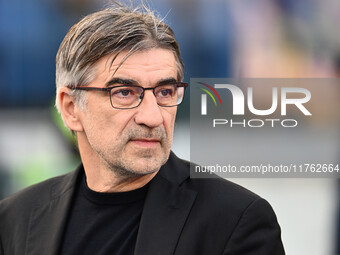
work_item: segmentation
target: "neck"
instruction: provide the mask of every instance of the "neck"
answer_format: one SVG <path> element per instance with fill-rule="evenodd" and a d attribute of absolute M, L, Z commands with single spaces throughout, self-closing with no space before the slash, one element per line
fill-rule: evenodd
<path fill-rule="evenodd" d="M 105 193 L 114 192 L 124 192 L 134 190 L 140 188 L 144 186 L 153 179 L 157 172 L 150 174 L 141 176 L 127 177 L 117 177 L 117 175 L 113 173 L 107 172 L 111 170 L 105 171 L 100 172 L 102 173 L 93 173 L 93 171 L 87 171 L 85 164 L 84 167 L 87 180 L 87 184 L 90 189 L 99 192 L 107 192 Z"/>

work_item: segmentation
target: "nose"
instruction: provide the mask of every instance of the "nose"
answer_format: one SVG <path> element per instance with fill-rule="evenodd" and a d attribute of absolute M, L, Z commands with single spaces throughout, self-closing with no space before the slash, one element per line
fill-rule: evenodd
<path fill-rule="evenodd" d="M 152 128 L 160 126 L 163 122 L 163 116 L 160 107 L 157 103 L 157 101 L 152 91 L 146 91 L 145 90 L 143 99 L 141 103 L 137 108 L 138 111 L 135 116 L 135 122 L 140 125 L 144 125 L 149 127 Z"/>

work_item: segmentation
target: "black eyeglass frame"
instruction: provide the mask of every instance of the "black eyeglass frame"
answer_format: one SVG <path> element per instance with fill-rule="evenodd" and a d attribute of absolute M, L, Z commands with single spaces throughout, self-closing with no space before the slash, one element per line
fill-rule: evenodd
<path fill-rule="evenodd" d="M 111 106 L 116 109 L 121 109 L 121 110 L 137 108 L 141 103 L 143 100 L 144 96 L 144 92 L 147 90 L 152 90 L 153 93 L 156 98 L 155 91 L 155 89 L 162 86 L 171 85 L 177 85 L 177 89 L 179 87 L 184 87 L 183 96 L 182 100 L 179 104 L 167 106 L 158 104 L 158 101 L 157 103 L 159 106 L 164 107 L 172 107 L 179 106 L 184 100 L 185 93 L 185 89 L 188 87 L 188 83 L 182 82 L 175 82 L 173 83 L 165 84 L 161 84 L 154 87 L 149 88 L 145 88 L 141 86 L 137 85 L 123 85 L 107 87 L 108 88 L 98 87 L 78 86 L 67 86 L 68 88 L 74 90 L 95 91 L 101 91 L 108 92 L 109 94 Z M 142 90 L 140 102 L 136 106 L 127 108 L 121 108 L 113 106 L 111 96 L 111 90 L 115 88 L 119 88 L 120 87 L 134 87 L 141 88 Z"/>

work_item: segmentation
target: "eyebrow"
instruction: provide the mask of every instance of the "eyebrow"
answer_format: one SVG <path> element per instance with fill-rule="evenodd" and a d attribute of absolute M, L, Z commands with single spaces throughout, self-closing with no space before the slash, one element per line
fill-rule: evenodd
<path fill-rule="evenodd" d="M 140 85 L 138 82 L 132 79 L 127 79 L 116 77 L 107 82 L 106 85 L 107 87 L 111 85 L 117 84 L 126 85 Z M 165 78 L 158 81 L 156 86 L 159 85 L 167 84 L 172 83 L 176 83 L 177 81 L 178 80 L 172 77 L 167 77 L 169 78 Z"/>
<path fill-rule="evenodd" d="M 170 77 L 168 78 L 162 79 L 159 81 L 158 82 L 157 86 L 158 85 L 167 84 L 171 83 L 175 83 L 178 82 L 177 79 L 173 78 L 174 77 Z"/>
<path fill-rule="evenodd" d="M 112 79 L 106 83 L 106 86 L 114 85 L 115 84 L 132 85 L 137 85 L 138 83 L 138 82 L 132 79 L 127 79 L 119 78 L 117 77 Z"/>

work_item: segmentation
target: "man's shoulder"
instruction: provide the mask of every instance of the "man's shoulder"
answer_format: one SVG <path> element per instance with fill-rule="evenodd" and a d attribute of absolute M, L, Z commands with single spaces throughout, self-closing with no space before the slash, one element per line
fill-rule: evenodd
<path fill-rule="evenodd" d="M 210 206 L 215 206 L 220 209 L 224 208 L 229 210 L 229 211 L 233 208 L 242 208 L 244 209 L 256 201 L 263 200 L 260 196 L 249 190 L 248 189 L 233 182 L 215 175 L 215 176 L 208 178 L 190 178 L 187 182 L 182 184 L 193 190 L 197 191 L 197 201 L 203 204 L 209 202 Z"/>
<path fill-rule="evenodd" d="M 177 162 L 171 164 L 179 168 L 173 170 L 178 176 L 178 172 L 182 172 L 182 176 L 187 175 L 187 179 L 183 179 L 179 186 L 182 189 L 189 190 L 195 193 L 195 200 L 193 204 L 191 220 L 195 226 L 203 226 L 206 228 L 211 228 L 212 233 L 221 233 L 224 231 L 226 240 L 230 237 L 231 233 L 225 230 L 228 229 L 231 231 L 237 229 L 242 233 L 249 233 L 242 230 L 253 224 L 262 224 L 271 226 L 274 230 L 276 235 L 280 233 L 277 221 L 276 216 L 270 204 L 264 199 L 248 189 L 228 180 L 222 178 L 216 175 L 212 175 L 204 176 L 210 178 L 190 178 L 190 167 L 195 167 L 196 164 L 177 158 L 171 158 Z"/>
<path fill-rule="evenodd" d="M 176 168 L 171 169 L 174 171 L 181 172 L 180 176 L 187 176 L 187 178 L 182 177 L 182 181 L 179 185 L 184 188 L 188 188 L 197 192 L 197 199 L 202 202 L 213 201 L 215 205 L 229 207 L 241 206 L 246 207 L 255 201 L 259 200 L 263 200 L 262 198 L 253 192 L 229 180 L 220 177 L 214 174 L 208 174 L 202 178 L 196 178 L 190 177 L 190 170 L 195 168 L 196 164 L 179 158 L 175 155 L 170 156 L 172 161 L 171 165 Z M 179 175 L 178 173 L 175 174 Z"/>
<path fill-rule="evenodd" d="M 64 192 L 65 192 L 72 187 L 72 182 L 74 182 L 78 173 L 78 169 L 69 173 L 48 179 L 39 183 L 32 185 L 22 190 L 15 193 L 4 199 L 0 201 L 0 213 L 9 209 L 18 210 L 27 210 L 27 209 L 47 202 L 52 200 L 56 198 Z"/>
<path fill-rule="evenodd" d="M 206 236 L 214 237 L 215 247 L 224 247 L 224 253 L 236 254 L 249 253 L 246 251 L 254 251 L 254 244 L 259 254 L 284 254 L 284 250 L 281 239 L 281 231 L 274 210 L 267 201 L 251 191 L 231 181 L 227 180 L 215 175 L 214 178 L 187 178 L 181 185 L 182 188 L 189 189 L 196 192 L 196 197 L 191 210 L 191 216 L 187 223 L 193 230 L 189 236 L 193 236 L 195 232 L 200 232 L 199 230 L 204 229 Z M 190 166 L 196 165 L 184 161 L 182 166 L 186 166 L 184 171 L 190 171 Z M 211 246 L 206 249 L 211 251 Z"/>

